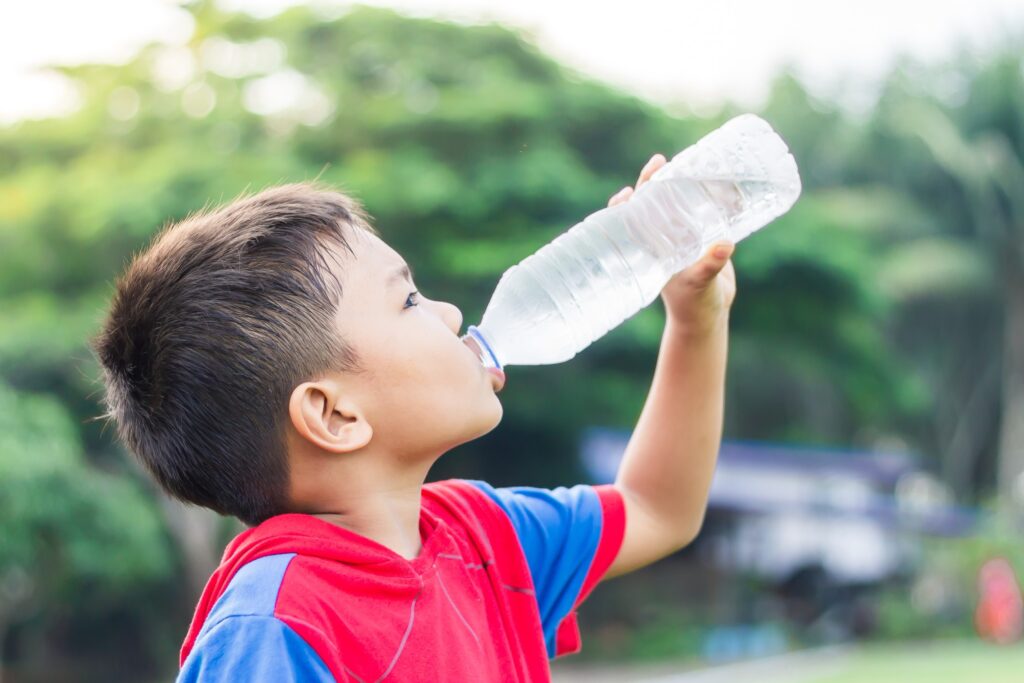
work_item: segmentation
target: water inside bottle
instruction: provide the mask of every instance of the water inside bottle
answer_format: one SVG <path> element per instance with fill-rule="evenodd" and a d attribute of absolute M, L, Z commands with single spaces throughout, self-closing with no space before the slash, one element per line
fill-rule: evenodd
<path fill-rule="evenodd" d="M 712 244 L 722 238 L 737 242 L 763 223 L 763 214 L 772 212 L 780 199 L 771 182 L 752 180 L 691 179 L 688 183 L 674 179 L 671 188 L 679 203 L 666 218 L 658 215 L 652 203 L 622 222 L 614 211 L 598 211 L 515 267 L 525 273 L 506 272 L 509 282 L 497 289 L 493 309 L 503 311 L 500 319 L 485 315 L 480 327 L 492 332 L 494 350 L 504 364 L 537 364 L 562 362 L 574 356 L 577 349 L 585 346 L 655 300 L 666 282 L 683 264 L 692 264 Z M 672 226 L 662 240 L 640 239 L 637 232 L 659 218 Z M 646 202 L 640 191 L 629 202 Z M 600 230 L 587 229 L 593 221 L 600 225 Z"/>

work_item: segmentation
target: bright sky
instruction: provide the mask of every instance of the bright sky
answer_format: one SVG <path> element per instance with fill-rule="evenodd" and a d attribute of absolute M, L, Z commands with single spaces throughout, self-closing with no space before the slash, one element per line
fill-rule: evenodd
<path fill-rule="evenodd" d="M 574 68 L 658 102 L 699 110 L 727 98 L 755 109 L 764 97 L 772 75 L 789 64 L 821 95 L 856 104 L 853 96 L 884 73 L 897 55 L 905 53 L 927 60 L 941 60 L 963 44 L 982 50 L 1010 34 L 1024 36 L 1024 0 L 860 0 L 850 3 L 825 0 L 716 0 L 712 1 L 646 0 L 612 3 L 547 0 L 372 0 L 366 3 L 393 7 L 410 14 L 448 18 L 466 22 L 498 21 L 517 26 L 532 34 L 546 52 Z M 37 70 L 46 63 L 121 62 L 146 42 L 182 43 L 192 29 L 190 17 L 172 0 L 35 0 L 0 2 L 0 123 L 57 113 L 74 106 L 74 93 L 60 77 Z M 269 15 L 297 0 L 221 0 L 222 6 Z M 313 0 L 317 6 L 342 10 L 350 4 L 331 0 Z"/>

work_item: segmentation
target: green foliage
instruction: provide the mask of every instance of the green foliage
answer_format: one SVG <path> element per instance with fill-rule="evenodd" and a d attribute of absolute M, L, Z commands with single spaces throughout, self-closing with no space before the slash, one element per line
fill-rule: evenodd
<path fill-rule="evenodd" d="M 975 634 L 974 616 L 979 597 L 979 572 L 987 561 L 998 558 L 1007 560 L 1019 579 L 1024 575 L 1024 549 L 1020 542 L 1020 529 L 1010 524 L 1004 516 L 995 513 L 995 505 L 986 506 L 978 528 L 973 535 L 955 538 L 927 539 L 916 561 L 917 571 L 905 583 L 886 587 L 878 601 L 878 631 L 873 636 L 879 640 L 919 640 L 940 638 L 969 637 Z"/>
<path fill-rule="evenodd" d="M 623 651 L 619 653 L 619 657 L 631 660 L 655 660 L 676 657 L 685 657 L 695 659 L 700 656 L 702 647 L 708 635 L 708 629 L 706 624 L 679 615 L 665 616 L 630 630 L 628 640 Z"/>
<path fill-rule="evenodd" d="M 11 520 L 0 537 L 0 576 L 19 575 L 31 583 L 22 598 L 36 591 L 40 600 L 77 599 L 83 583 L 95 590 L 115 595 L 137 583 L 165 578 L 171 561 L 161 524 L 152 504 L 135 483 L 124 478 L 110 475 L 88 466 L 82 457 L 77 430 L 62 404 L 47 396 L 18 393 L 0 383 L 0 467 L 5 483 L 0 489 L 0 518 Z"/>

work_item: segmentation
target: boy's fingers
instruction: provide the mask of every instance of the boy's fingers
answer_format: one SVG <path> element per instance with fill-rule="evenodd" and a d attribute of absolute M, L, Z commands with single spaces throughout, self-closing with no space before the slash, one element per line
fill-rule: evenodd
<path fill-rule="evenodd" d="M 633 194 L 633 188 L 626 186 L 613 195 L 608 202 L 608 206 L 613 206 L 621 203 L 627 200 Z"/>
<path fill-rule="evenodd" d="M 662 166 L 668 161 L 666 159 L 662 154 L 658 153 L 651 157 L 641 170 L 636 186 L 638 188 L 650 179 L 651 176 Z"/>
<path fill-rule="evenodd" d="M 709 282 L 717 276 L 727 264 L 736 247 L 732 242 L 722 241 L 714 244 L 693 268 L 694 279 L 699 283 Z"/>
<path fill-rule="evenodd" d="M 652 175 L 662 166 L 667 162 L 666 158 L 659 153 L 652 156 L 644 166 L 641 171 L 636 184 L 637 189 L 642 185 L 649 180 Z M 628 200 L 635 190 L 627 185 L 609 199 L 608 206 L 613 206 Z"/>
<path fill-rule="evenodd" d="M 735 249 L 735 244 L 732 242 L 725 239 L 714 244 L 710 250 L 712 255 L 716 260 L 721 261 L 723 265 L 726 260 L 732 255 Z"/>

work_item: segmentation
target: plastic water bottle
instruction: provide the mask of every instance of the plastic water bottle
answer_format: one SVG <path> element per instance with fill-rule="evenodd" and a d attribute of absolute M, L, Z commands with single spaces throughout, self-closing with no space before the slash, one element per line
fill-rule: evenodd
<path fill-rule="evenodd" d="M 463 341 L 473 348 L 487 367 L 500 370 L 507 365 L 551 364 L 565 361 L 652 302 L 673 275 L 695 262 L 713 242 L 724 238 L 736 243 L 788 210 L 799 196 L 802 187 L 795 162 L 785 143 L 764 120 L 750 113 L 736 117 L 675 156 L 659 170 L 625 202 L 594 213 L 503 274 L 478 326 L 469 326 Z"/>

